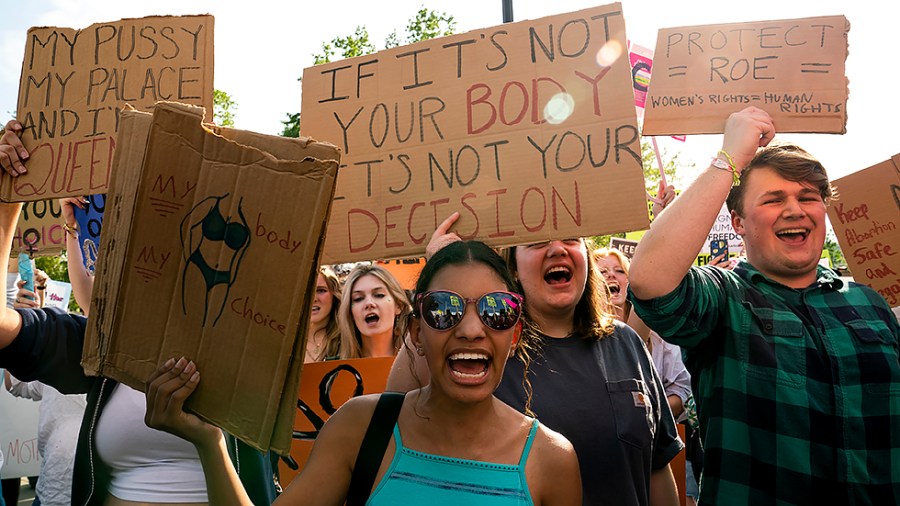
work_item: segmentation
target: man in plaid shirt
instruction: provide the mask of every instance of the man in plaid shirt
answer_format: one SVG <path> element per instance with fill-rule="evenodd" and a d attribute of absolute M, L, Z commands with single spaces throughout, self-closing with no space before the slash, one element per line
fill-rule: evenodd
<path fill-rule="evenodd" d="M 822 164 L 797 146 L 770 144 L 776 130 L 768 113 L 752 107 L 728 117 L 722 150 L 700 177 L 659 216 L 636 250 L 630 273 L 630 295 L 638 315 L 664 338 L 682 347 L 693 378 L 705 455 L 700 504 L 900 504 L 900 327 L 884 299 L 869 287 L 840 280 L 834 272 L 818 265 L 826 235 L 825 208 L 832 191 Z M 735 231 L 744 238 L 747 257 L 733 271 L 690 266 L 701 248 L 726 196 Z"/>

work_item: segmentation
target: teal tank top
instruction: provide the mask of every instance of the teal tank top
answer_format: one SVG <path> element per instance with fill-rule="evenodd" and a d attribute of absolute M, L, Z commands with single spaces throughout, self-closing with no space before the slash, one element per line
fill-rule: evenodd
<path fill-rule="evenodd" d="M 539 423 L 534 418 L 520 458 L 518 465 L 499 464 L 452 458 L 418 452 L 403 446 L 398 426 L 394 425 L 395 453 L 389 468 L 366 504 L 370 506 L 421 504 L 459 504 L 485 506 L 533 505 L 525 475 L 525 466 Z"/>

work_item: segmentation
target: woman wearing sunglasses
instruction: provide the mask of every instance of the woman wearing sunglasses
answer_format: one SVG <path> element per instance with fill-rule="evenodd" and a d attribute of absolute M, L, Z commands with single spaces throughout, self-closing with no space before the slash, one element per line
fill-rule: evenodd
<path fill-rule="evenodd" d="M 523 297 L 511 291 L 515 285 L 502 260 L 493 250 L 480 242 L 458 242 L 439 251 L 423 269 L 416 288 L 415 312 L 410 321 L 410 339 L 416 354 L 428 364 L 429 385 L 406 394 L 374 482 L 367 505 L 407 503 L 493 505 L 581 505 L 579 465 L 571 444 L 563 437 L 498 400 L 493 393 L 500 382 L 509 356 L 514 352 Z M 171 360 L 150 379 L 147 397 L 148 424 L 190 440 L 197 448 L 203 461 L 211 504 L 251 503 L 241 488 L 219 430 L 182 411 L 182 403 L 198 384 L 200 376 L 193 366 Z M 277 501 L 287 504 L 343 504 L 347 497 L 357 455 L 380 396 L 370 395 L 350 400 L 325 423 L 304 469 Z"/>
<path fill-rule="evenodd" d="M 508 362 L 495 396 L 522 412 L 529 406 L 541 422 L 570 440 L 578 454 L 583 485 L 583 500 L 586 505 L 607 504 L 631 506 L 678 505 L 677 489 L 668 462 L 683 448 L 659 378 L 639 337 L 633 330 L 615 319 L 604 284 L 583 240 L 574 238 L 513 247 L 508 250 L 508 268 L 517 280 L 517 290 L 524 295 L 523 334 L 516 357 Z M 428 382 L 429 372 L 423 361 L 400 354 L 394 363 L 387 389 L 402 391 Z M 454 213 L 435 231 L 427 250 L 436 257 L 441 247 L 459 240 L 457 235 L 449 231 L 460 215 Z M 528 349 L 533 359 L 528 367 Z"/>

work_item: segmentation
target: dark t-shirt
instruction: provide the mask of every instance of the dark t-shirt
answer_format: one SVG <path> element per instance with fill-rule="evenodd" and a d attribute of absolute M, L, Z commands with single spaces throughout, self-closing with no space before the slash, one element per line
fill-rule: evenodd
<path fill-rule="evenodd" d="M 542 349 L 533 360 L 529 368 L 529 375 L 533 389 L 531 409 L 542 423 L 567 437 L 577 452 L 580 464 L 584 505 L 649 505 L 649 481 L 651 470 L 664 467 L 682 448 L 662 386 L 647 352 L 636 333 L 627 326 L 617 324 L 615 332 L 599 341 L 573 336 L 562 338 L 543 337 Z M 526 396 L 523 385 L 523 363 L 513 358 L 508 361 L 496 396 L 516 409 L 524 411 Z"/>

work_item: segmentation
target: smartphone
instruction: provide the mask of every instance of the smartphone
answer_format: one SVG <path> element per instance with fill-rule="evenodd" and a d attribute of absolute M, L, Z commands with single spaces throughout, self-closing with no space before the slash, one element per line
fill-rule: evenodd
<path fill-rule="evenodd" d="M 32 260 L 28 254 L 29 253 L 21 252 L 18 257 L 18 266 L 20 279 L 25 280 L 24 289 L 34 292 L 34 273 Z"/>
<path fill-rule="evenodd" d="M 715 258 L 724 253 L 723 259 L 728 259 L 728 242 L 725 240 L 710 240 L 710 250 L 711 260 Z"/>

